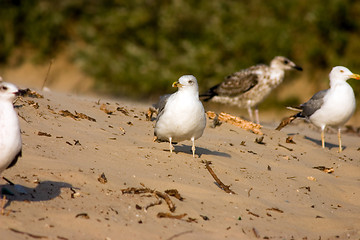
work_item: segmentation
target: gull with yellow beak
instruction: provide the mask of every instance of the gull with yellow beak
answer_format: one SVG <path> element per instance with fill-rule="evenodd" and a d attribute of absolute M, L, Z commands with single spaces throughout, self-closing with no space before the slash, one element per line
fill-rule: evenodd
<path fill-rule="evenodd" d="M 20 127 L 17 113 L 14 109 L 13 102 L 19 93 L 19 91 L 17 87 L 11 83 L 3 82 L 0 76 L 0 174 L 5 170 L 12 167 L 16 164 L 18 159 L 22 154 L 22 145 Z M 6 203 L 5 194 L 0 202 L 0 214 L 3 214 L 4 210 L 4 206 Z"/>
<path fill-rule="evenodd" d="M 0 76 L 0 173 L 9 168 L 15 165 L 22 152 L 22 145 L 20 127 L 17 113 L 14 109 L 13 102 L 19 93 L 19 91 L 17 87 L 11 83 L 3 82 Z"/>
<path fill-rule="evenodd" d="M 188 140 L 192 140 L 192 153 L 195 158 L 195 140 L 201 137 L 206 125 L 206 118 L 204 108 L 199 98 L 197 79 L 192 75 L 185 75 L 180 77 L 178 81 L 173 83 L 172 87 L 177 87 L 178 91 L 170 95 L 166 95 L 162 97 L 156 107 L 158 108 L 158 114 L 154 131 L 155 139 L 159 141 L 168 141 L 171 154 L 174 148 L 172 143 Z"/>
<path fill-rule="evenodd" d="M 338 130 L 339 152 L 342 152 L 341 133 L 341 128 L 351 117 L 355 111 L 356 105 L 355 95 L 351 86 L 346 81 L 349 79 L 360 79 L 360 75 L 352 73 L 348 68 L 341 66 L 335 66 L 329 74 L 330 84 L 330 88 L 317 93 L 308 101 L 295 108 L 289 108 L 293 110 L 299 110 L 302 111 L 282 121 L 276 129 L 280 130 L 296 118 L 299 117 L 307 119 L 316 126 L 321 128 L 321 134 L 322 148 L 325 148 L 324 131 L 326 126 L 336 127 Z"/>

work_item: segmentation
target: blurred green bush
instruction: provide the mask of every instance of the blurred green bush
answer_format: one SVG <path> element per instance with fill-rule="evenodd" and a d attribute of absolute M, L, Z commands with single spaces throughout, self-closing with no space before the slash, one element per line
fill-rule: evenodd
<path fill-rule="evenodd" d="M 33 60 L 39 63 L 48 61 L 59 53 L 66 51 L 71 57 L 73 62 L 81 67 L 84 72 L 96 79 L 96 89 L 100 92 L 139 98 L 153 97 L 170 91 L 171 83 L 183 74 L 193 74 L 198 78 L 202 91 L 219 82 L 228 74 L 257 63 L 268 63 L 275 55 L 284 55 L 305 68 L 304 74 L 310 79 L 317 70 L 329 72 L 334 65 L 345 65 L 355 72 L 360 72 L 360 2 L 353 0 L 330 0 L 326 1 L 292 0 L 254 0 L 250 1 L 238 0 L 219 0 L 215 1 L 201 0 L 106 0 L 100 1 L 78 0 L 0 0 L 0 64 L 7 64 L 16 50 L 30 50 L 37 54 Z M 352 83 L 358 96 L 360 92 L 360 83 Z"/>

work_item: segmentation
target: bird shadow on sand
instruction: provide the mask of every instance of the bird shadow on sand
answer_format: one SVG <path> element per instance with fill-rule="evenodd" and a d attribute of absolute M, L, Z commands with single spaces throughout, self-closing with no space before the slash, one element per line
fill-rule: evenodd
<path fill-rule="evenodd" d="M 57 197 L 61 194 L 61 188 L 73 188 L 71 184 L 65 182 L 47 181 L 42 181 L 34 188 L 30 188 L 22 185 L 14 184 L 10 184 L 0 185 L 0 189 L 2 189 L 2 196 L 6 195 L 7 202 L 4 208 L 10 206 L 11 202 L 16 201 L 27 201 L 31 202 L 44 201 L 48 201 L 53 199 Z"/>
<path fill-rule="evenodd" d="M 305 139 L 309 140 L 315 143 L 320 146 L 322 146 L 322 144 L 321 140 L 316 139 L 306 136 L 305 135 Z M 325 148 L 331 149 L 334 148 L 339 148 L 339 145 L 335 144 L 329 143 L 325 141 Z M 346 149 L 346 146 L 342 146 L 342 150 Z"/>
<path fill-rule="evenodd" d="M 216 151 L 212 151 L 208 149 L 200 147 L 196 147 L 195 154 L 196 155 L 199 157 L 200 157 L 203 155 L 212 155 L 217 156 L 230 158 L 231 156 L 230 154 L 222 152 Z M 183 145 L 177 145 L 173 146 L 175 147 L 174 151 L 175 153 L 179 152 L 186 153 L 192 155 L 192 148 L 191 146 L 182 144 Z"/>

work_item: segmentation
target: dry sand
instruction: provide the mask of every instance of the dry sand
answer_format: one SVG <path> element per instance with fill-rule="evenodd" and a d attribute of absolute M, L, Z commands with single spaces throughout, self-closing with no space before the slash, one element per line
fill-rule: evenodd
<path fill-rule="evenodd" d="M 152 142 L 154 121 L 146 121 L 145 114 L 149 105 L 119 100 L 108 100 L 37 91 L 45 98 L 24 97 L 18 100 L 15 105 L 19 114 L 23 141 L 23 156 L 16 166 L 2 173 L 16 185 L 11 187 L 2 179 L 0 184 L 16 194 L 6 203 L 4 215 L 0 216 L 0 239 L 7 239 L 203 239 L 360 239 L 360 139 L 357 133 L 343 133 L 344 152 L 338 153 L 336 131 L 326 133 L 327 149 L 321 149 L 319 130 L 301 121 L 295 122 L 280 132 L 273 130 L 279 122 L 267 122 L 262 129 L 264 135 L 263 144 L 255 143 L 258 135 L 226 123 L 214 128 L 210 127 L 212 121 L 208 120 L 208 125 L 202 137 L 196 141 L 196 158 L 192 158 L 190 141 L 182 142 L 175 146 L 175 153 L 170 154 L 167 143 Z M 177 208 L 171 213 L 165 200 L 156 195 L 156 191 L 162 193 L 169 189 L 176 189 L 184 199 L 170 198 Z M 217 185 L 205 166 L 205 161 L 211 161 L 210 166 L 222 182 L 230 187 L 236 194 L 228 194 Z M 140 194 L 123 194 L 122 189 L 133 188 L 149 188 L 151 192 Z M 72 114 L 81 113 L 96 120 L 76 118 L 60 115 L 66 109 Z M 169 213 L 183 217 L 180 219 L 158 218 L 158 213 Z M 335 170 L 330 174 L 313 167 L 323 166 Z M 108 181 L 102 184 L 98 179 L 103 172 Z M 286 143 L 287 136 L 292 136 L 295 143 Z M 105 113 L 101 106 L 113 113 Z"/>

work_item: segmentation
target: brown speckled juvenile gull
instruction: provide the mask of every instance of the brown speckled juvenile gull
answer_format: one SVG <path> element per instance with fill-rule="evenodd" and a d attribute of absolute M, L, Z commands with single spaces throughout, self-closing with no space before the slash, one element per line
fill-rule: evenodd
<path fill-rule="evenodd" d="M 255 107 L 255 111 L 256 123 L 259 123 L 258 106 L 271 92 L 274 89 L 284 80 L 285 70 L 297 69 L 296 70 L 302 71 L 302 68 L 298 66 L 287 58 L 282 56 L 277 56 L 271 61 L 270 66 L 262 64 L 256 65 L 232 74 L 225 78 L 224 81 L 216 85 L 200 96 L 204 101 L 211 100 L 215 102 L 232 105 L 248 109 L 250 120 L 253 121 L 252 107 Z"/>

